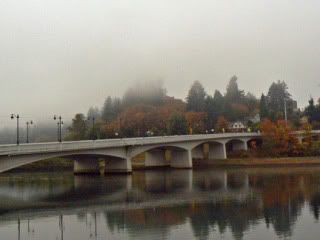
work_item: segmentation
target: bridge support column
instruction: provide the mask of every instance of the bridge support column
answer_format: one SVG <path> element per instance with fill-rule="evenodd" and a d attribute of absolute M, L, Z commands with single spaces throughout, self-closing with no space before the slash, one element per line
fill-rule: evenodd
<path fill-rule="evenodd" d="M 226 151 L 226 147 L 224 143 L 209 143 L 209 151 L 208 158 L 211 159 L 226 159 L 227 157 Z"/>
<path fill-rule="evenodd" d="M 99 174 L 99 162 L 97 158 L 95 157 L 81 156 L 76 159 L 74 159 L 74 174 Z"/>
<path fill-rule="evenodd" d="M 112 157 L 111 156 L 105 158 L 105 173 L 131 173 L 132 171 L 132 165 L 131 158 L 127 157 L 128 158 L 124 158 Z"/>
<path fill-rule="evenodd" d="M 165 150 L 159 149 L 155 149 L 150 151 L 149 151 L 145 153 L 145 167 L 160 167 L 169 166 L 169 164 L 166 160 L 165 154 Z"/>
<path fill-rule="evenodd" d="M 171 151 L 171 159 L 170 166 L 174 168 L 192 168 L 192 155 L 191 150 L 189 150 L 175 149 Z"/>

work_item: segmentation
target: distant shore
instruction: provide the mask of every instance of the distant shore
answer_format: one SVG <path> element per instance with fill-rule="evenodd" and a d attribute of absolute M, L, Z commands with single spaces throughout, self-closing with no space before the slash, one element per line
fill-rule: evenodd
<path fill-rule="evenodd" d="M 320 156 L 313 157 L 297 157 L 269 158 L 241 158 L 219 159 L 194 159 L 193 164 L 194 168 L 201 168 L 208 167 L 212 168 L 217 167 L 276 167 L 305 166 L 320 165 Z M 50 159 L 37 162 L 30 164 L 11 170 L 10 172 L 15 172 L 50 171 L 73 171 L 73 161 L 69 159 L 55 158 L 57 159 Z M 142 170 L 153 169 L 166 168 L 164 167 L 145 167 L 144 162 L 141 158 L 139 161 L 133 161 L 133 170 Z"/>
<path fill-rule="evenodd" d="M 197 159 L 193 162 L 194 167 L 208 167 L 206 166 L 215 167 L 256 167 L 291 166 L 299 166 L 316 165 L 320 165 L 320 156 L 315 156 L 313 157 L 293 157 L 271 158 L 273 157 L 267 158 L 242 158 L 220 159 L 216 159 L 218 160 L 213 159 L 209 160 Z"/>

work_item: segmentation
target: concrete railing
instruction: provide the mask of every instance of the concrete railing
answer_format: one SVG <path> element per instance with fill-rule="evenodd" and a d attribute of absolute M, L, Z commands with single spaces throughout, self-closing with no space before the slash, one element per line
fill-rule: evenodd
<path fill-rule="evenodd" d="M 24 144 L 16 145 L 12 144 L 8 145 L 0 145 L 0 155 L 12 155 L 27 154 L 47 152 L 57 152 L 79 150 L 85 150 L 118 147 L 128 146 L 161 144 L 182 142 L 186 142 L 202 140 L 209 140 L 234 139 L 246 137 L 260 137 L 260 133 L 226 133 L 222 134 L 209 134 L 189 135 L 167 136 L 148 137 L 136 138 L 109 139 L 99 140 L 71 141 L 66 141 L 61 143 L 57 142 L 35 143 Z"/>
<path fill-rule="evenodd" d="M 210 134 L 186 135 L 164 136 L 148 137 L 132 138 L 110 139 L 95 140 L 75 141 L 66 141 L 61 143 L 57 142 L 33 143 L 16 145 L 12 144 L 8 145 L 0 145 L 0 156 L 7 155 L 12 155 L 27 154 L 49 152 L 58 152 L 78 150 L 84 150 L 119 147 L 127 146 L 144 145 L 163 144 L 195 141 L 216 140 L 230 140 L 240 138 L 248 138 L 261 137 L 260 133 L 252 132 L 254 133 L 232 133 Z M 303 135 L 305 133 L 302 131 L 296 131 L 295 134 L 299 135 Z M 314 130 L 311 134 L 320 134 L 320 130 Z"/>

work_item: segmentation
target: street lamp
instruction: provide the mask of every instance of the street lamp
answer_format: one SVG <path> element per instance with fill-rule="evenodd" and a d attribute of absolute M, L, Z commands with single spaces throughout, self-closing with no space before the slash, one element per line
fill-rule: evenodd
<path fill-rule="evenodd" d="M 19 118 L 20 118 L 19 114 L 11 114 L 11 118 L 12 120 L 16 118 L 17 120 L 17 139 L 16 142 L 18 146 L 19 144 Z"/>
<path fill-rule="evenodd" d="M 26 143 L 29 143 L 29 125 L 33 125 L 33 121 L 31 120 L 32 121 L 27 121 L 26 124 L 26 131 L 27 129 L 26 133 L 27 133 L 26 139 Z"/>
<path fill-rule="evenodd" d="M 58 120 L 57 125 L 58 130 L 57 134 L 58 142 L 62 142 L 62 127 L 63 123 L 62 118 L 63 117 L 54 115 L 53 119 L 56 120 Z"/>
<path fill-rule="evenodd" d="M 92 117 L 88 117 L 88 121 L 92 120 L 92 140 L 95 140 L 95 118 L 93 115 Z"/>
<path fill-rule="evenodd" d="M 284 98 L 284 108 L 285 122 L 287 125 L 287 100 L 288 99 Z"/>

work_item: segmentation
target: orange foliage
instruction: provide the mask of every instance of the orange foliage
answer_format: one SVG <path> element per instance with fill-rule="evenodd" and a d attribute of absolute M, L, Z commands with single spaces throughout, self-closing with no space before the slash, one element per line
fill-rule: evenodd
<path fill-rule="evenodd" d="M 288 156 L 299 155 L 301 152 L 301 146 L 298 140 L 294 134 L 293 134 L 292 130 L 284 120 L 279 120 L 275 123 L 269 120 L 264 120 L 261 125 L 261 128 L 263 140 L 263 149 L 268 155 L 273 156 Z"/>
<path fill-rule="evenodd" d="M 207 118 L 207 113 L 203 112 L 188 112 L 185 114 L 188 125 L 188 129 L 189 128 L 191 132 L 189 133 L 204 133 L 206 128 L 206 125 L 205 125 Z"/>
<path fill-rule="evenodd" d="M 228 122 L 224 116 L 219 116 L 219 118 L 218 118 L 216 126 L 215 125 L 216 130 L 221 132 L 221 130 L 222 132 L 224 128 L 225 132 L 228 128 L 229 123 Z"/>

